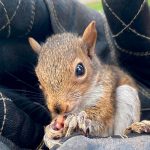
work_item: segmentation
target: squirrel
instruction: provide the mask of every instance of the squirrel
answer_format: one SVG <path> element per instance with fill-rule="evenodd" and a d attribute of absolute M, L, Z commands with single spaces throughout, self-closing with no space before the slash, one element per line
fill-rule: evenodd
<path fill-rule="evenodd" d="M 40 86 L 45 96 L 47 106 L 51 113 L 53 119 L 51 126 L 47 126 L 46 129 L 47 136 L 54 138 L 54 131 L 52 134 L 48 133 L 52 129 L 58 133 L 56 138 L 71 135 L 76 128 L 91 136 L 96 136 L 105 137 L 115 135 L 122 135 L 126 129 L 133 123 L 140 121 L 140 102 L 138 94 L 138 90 L 134 81 L 129 75 L 116 66 L 103 64 L 97 56 L 95 52 L 95 48 L 97 37 L 96 22 L 92 21 L 85 30 L 82 36 L 79 36 L 74 33 L 63 33 L 54 35 L 50 37 L 41 45 L 34 39 L 30 37 L 29 42 L 32 48 L 38 55 L 38 63 L 35 69 L 36 74 L 40 83 Z"/>

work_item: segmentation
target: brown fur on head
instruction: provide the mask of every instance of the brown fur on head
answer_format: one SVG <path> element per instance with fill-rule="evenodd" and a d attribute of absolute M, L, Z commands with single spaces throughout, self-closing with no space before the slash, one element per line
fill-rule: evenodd
<path fill-rule="evenodd" d="M 84 101 L 89 101 L 88 96 L 90 96 L 92 91 L 94 92 L 96 84 L 97 79 L 99 72 L 97 69 L 100 65 L 95 53 L 95 46 L 97 35 L 95 22 L 93 20 L 85 30 L 82 37 L 69 33 L 58 34 L 53 36 L 47 40 L 44 44 L 40 46 L 33 38 L 29 38 L 29 41 L 32 48 L 39 53 L 39 57 L 38 62 L 36 69 L 36 73 L 41 85 L 41 86 L 46 98 L 46 102 L 48 107 L 51 112 L 53 117 L 59 114 L 62 114 L 77 110 L 78 109 L 84 107 L 83 104 Z M 79 76 L 76 75 L 76 69 L 77 65 L 82 63 L 85 69 L 85 73 L 83 75 Z"/>

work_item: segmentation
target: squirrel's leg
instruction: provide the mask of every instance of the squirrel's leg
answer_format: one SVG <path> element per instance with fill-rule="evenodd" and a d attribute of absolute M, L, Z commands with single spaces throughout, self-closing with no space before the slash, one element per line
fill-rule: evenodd
<path fill-rule="evenodd" d="M 65 125 L 66 135 L 64 136 L 69 136 L 73 133 L 76 128 L 77 130 L 77 128 L 81 130 L 85 133 L 89 132 L 88 131 L 90 132 L 91 128 L 91 120 L 87 119 L 87 115 L 85 111 L 82 111 L 78 114 L 73 114 L 69 115 L 65 121 Z"/>
<path fill-rule="evenodd" d="M 74 131 L 75 129 L 79 129 L 79 131 L 83 131 L 85 135 L 95 136 L 99 136 L 104 137 L 109 136 L 113 134 L 113 127 L 114 109 L 113 102 L 108 98 L 104 97 L 106 98 L 102 98 L 95 106 L 85 109 L 85 111 L 82 111 L 77 114 L 74 114 L 67 118 L 65 122 L 65 126 L 67 129 L 66 136 L 67 136 L 71 135 Z"/>
<path fill-rule="evenodd" d="M 88 134 L 90 134 L 92 130 L 92 122 L 91 120 L 87 118 L 87 115 L 85 111 L 80 112 L 78 115 L 71 115 L 68 120 L 68 118 L 67 117 L 65 124 L 67 128 L 67 131 L 65 136 L 69 136 L 73 133 L 75 129 L 78 129 L 83 131 L 85 135 Z"/>
<path fill-rule="evenodd" d="M 126 135 L 130 133 L 131 132 L 135 132 L 140 134 L 143 133 L 150 133 L 150 121 L 146 120 L 144 120 L 140 122 L 136 122 L 134 123 L 125 130 L 124 134 Z"/>
<path fill-rule="evenodd" d="M 70 136 L 74 131 L 77 127 L 78 123 L 77 122 L 77 115 L 76 114 L 73 114 L 69 115 L 66 119 L 64 123 L 64 130 L 66 131 L 65 136 Z"/>
<path fill-rule="evenodd" d="M 140 103 L 137 90 L 131 86 L 127 85 L 120 85 L 116 90 L 116 110 L 114 126 L 114 135 L 123 135 L 126 128 L 128 128 L 132 123 L 137 122 L 140 120 Z"/>
<path fill-rule="evenodd" d="M 98 107 L 92 108 L 86 111 L 87 117 L 89 123 L 87 127 L 89 133 L 87 133 L 91 136 L 107 137 L 113 135 L 114 120 L 114 116 L 113 107 L 112 109 L 106 106 L 108 104 L 104 105 L 102 106 L 104 107 Z M 104 108 L 105 107 L 107 108 Z"/>

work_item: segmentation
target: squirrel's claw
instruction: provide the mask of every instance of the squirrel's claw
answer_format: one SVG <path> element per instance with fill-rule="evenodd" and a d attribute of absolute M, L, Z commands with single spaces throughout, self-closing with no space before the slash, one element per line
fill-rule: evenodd
<path fill-rule="evenodd" d="M 87 119 L 87 115 L 85 111 L 83 111 L 78 114 L 79 115 L 73 114 L 68 116 L 65 122 L 65 127 L 67 130 L 65 137 L 66 136 L 70 136 L 74 131 L 76 129 L 82 130 L 86 135 L 91 133 L 91 128 L 92 130 L 91 125 L 91 120 Z"/>
<path fill-rule="evenodd" d="M 150 133 L 150 121 L 144 120 L 141 122 L 136 122 L 134 123 L 129 127 L 125 130 L 124 134 L 126 135 L 130 133 L 131 132 L 135 132 L 140 134 L 143 133 Z"/>
<path fill-rule="evenodd" d="M 87 115 L 85 111 L 81 111 L 83 112 L 80 112 L 78 116 L 77 117 L 77 118 L 79 129 L 84 130 L 82 131 L 86 134 L 90 134 L 92 129 L 91 126 L 91 120 L 89 119 L 87 119 Z"/>
<path fill-rule="evenodd" d="M 77 122 L 77 118 L 76 114 L 72 114 L 70 115 L 69 115 L 65 121 L 64 126 L 65 130 L 67 130 L 65 137 L 66 135 L 66 137 L 71 135 L 76 128 L 78 123 Z"/>

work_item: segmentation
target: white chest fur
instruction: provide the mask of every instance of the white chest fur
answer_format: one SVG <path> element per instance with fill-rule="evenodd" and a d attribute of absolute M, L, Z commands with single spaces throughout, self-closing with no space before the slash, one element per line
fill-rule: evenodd
<path fill-rule="evenodd" d="M 140 103 L 138 93 L 136 89 L 128 85 L 121 85 L 123 86 L 119 86 L 116 90 L 116 111 L 114 125 L 114 134 L 117 135 L 123 134 L 124 130 L 134 122 L 136 122 L 140 120 Z"/>
<path fill-rule="evenodd" d="M 96 105 L 97 103 L 103 95 L 104 91 L 104 88 L 102 84 L 100 83 L 97 84 L 95 81 L 93 84 L 89 89 L 84 95 L 85 96 L 82 96 L 79 100 L 79 105 L 76 109 L 75 111 L 77 112 L 84 111 L 85 109 Z"/>

